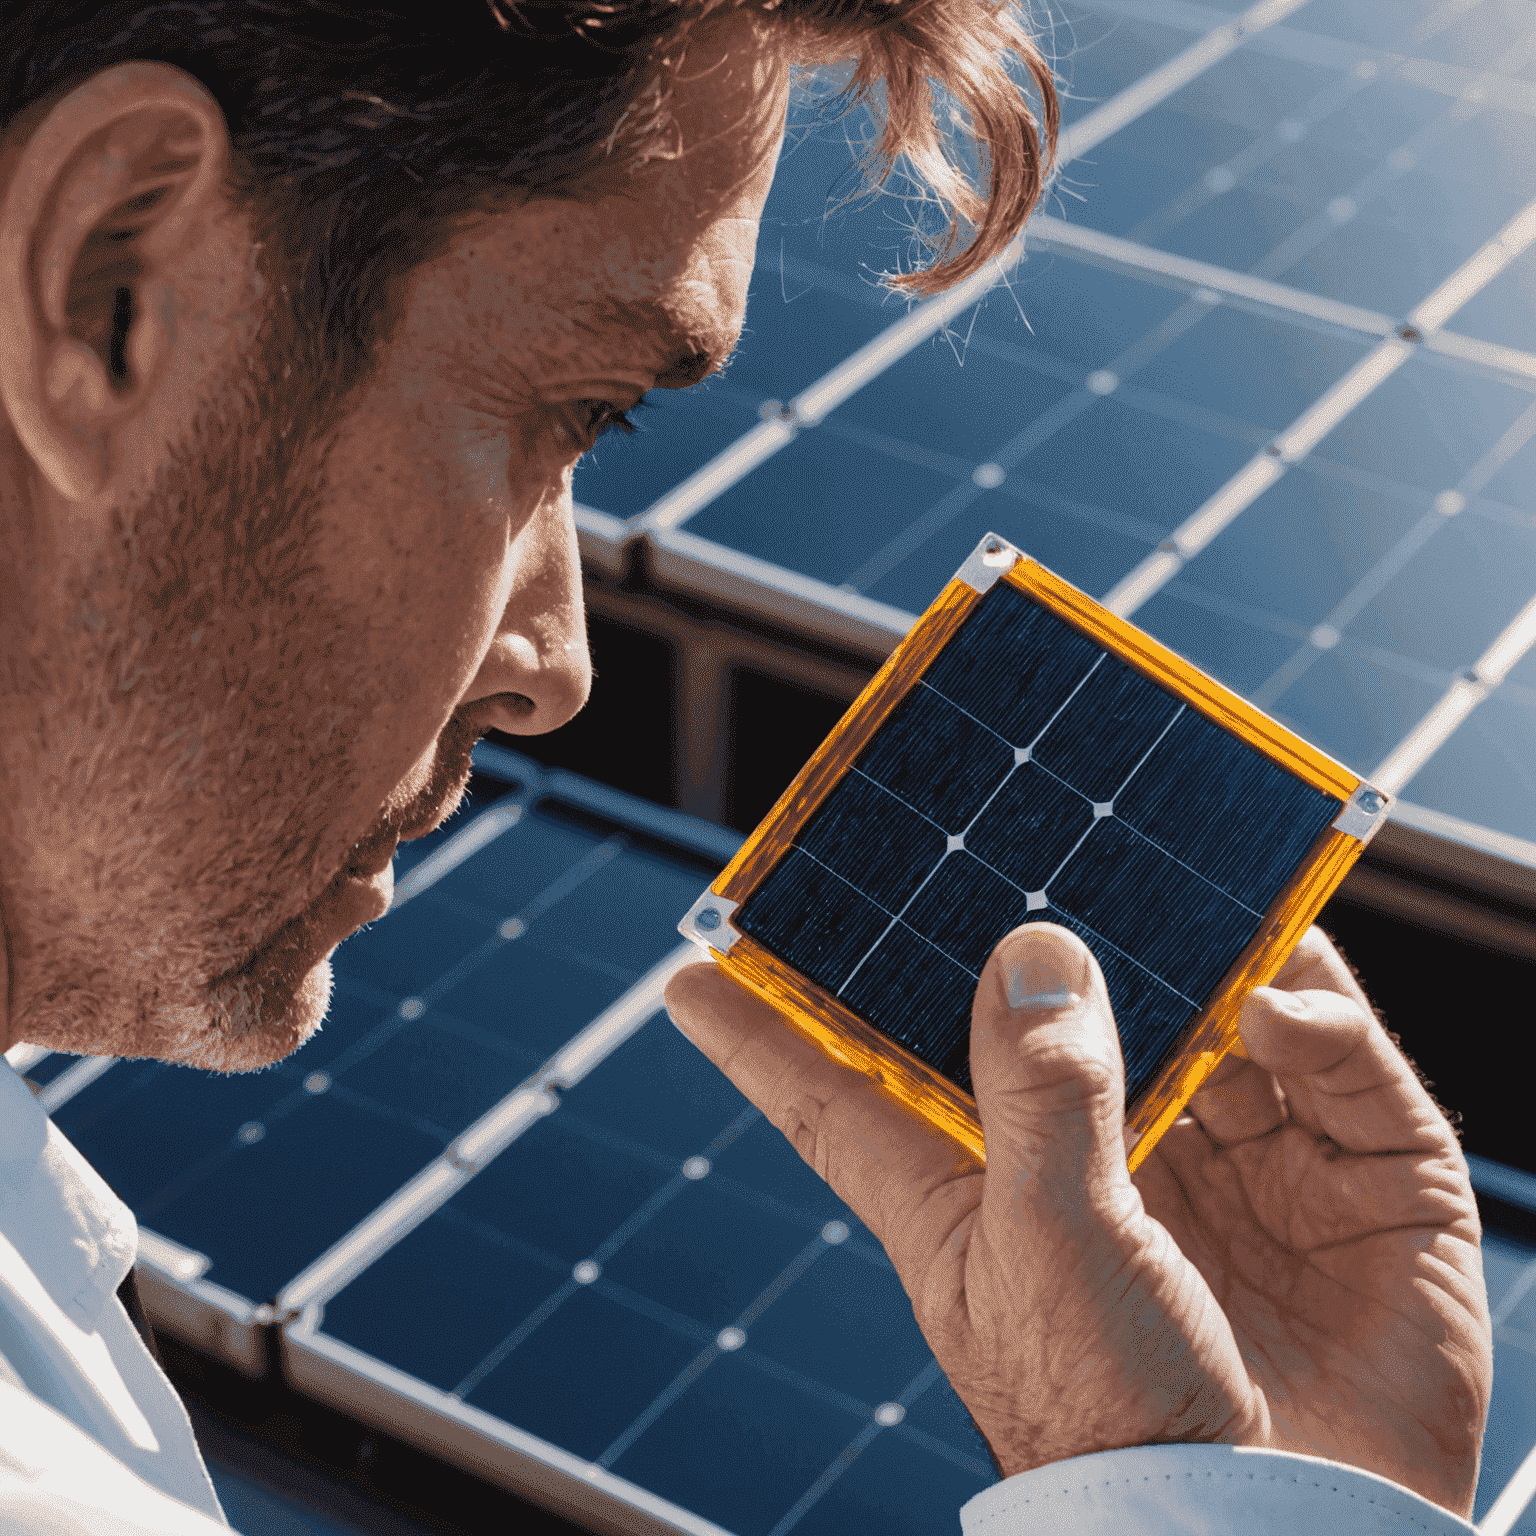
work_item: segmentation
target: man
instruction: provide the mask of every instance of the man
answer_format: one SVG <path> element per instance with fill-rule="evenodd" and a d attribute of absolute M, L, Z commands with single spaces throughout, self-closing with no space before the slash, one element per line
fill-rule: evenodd
<path fill-rule="evenodd" d="M 573 462 L 650 389 L 696 383 L 734 346 L 796 61 L 851 58 L 861 87 L 884 83 L 888 157 L 902 148 L 976 233 L 910 287 L 940 287 L 998 253 L 1039 195 L 1042 157 L 1007 59 L 1033 71 L 1053 131 L 1049 78 L 1015 21 L 983 0 L 698 0 L 438 5 L 431 22 L 333 0 L 0 2 L 0 540 L 0 900 L 6 1041 L 250 1071 L 298 1049 L 324 1018 L 334 945 L 387 908 L 395 843 L 439 824 L 462 792 L 477 734 L 551 730 L 582 705 L 590 682 L 569 497 Z M 984 1175 L 898 1117 L 868 1083 L 807 1052 L 708 965 L 683 972 L 668 997 L 677 1022 L 773 1119 L 887 1245 L 938 1359 L 989 1441 L 1005 1481 L 966 1506 L 972 1530 L 1276 1528 L 1313 1514 L 1338 1529 L 1466 1530 L 1492 1368 L 1475 1207 L 1455 1138 L 1326 942 L 1315 936 L 1243 1016 L 1244 1047 L 1132 1182 L 1125 1172 L 1120 1054 L 1097 965 L 1070 934 L 1041 926 L 1003 941 L 978 990 L 972 1062 L 990 1155 Z M 4 1068 L 0 1086 L 0 1529 L 19 1532 L 206 1533 L 224 1525 L 182 1410 L 114 1293 L 133 1261 L 134 1222 Z M 989 151 L 985 201 L 944 162 L 928 77 L 944 81 Z"/>

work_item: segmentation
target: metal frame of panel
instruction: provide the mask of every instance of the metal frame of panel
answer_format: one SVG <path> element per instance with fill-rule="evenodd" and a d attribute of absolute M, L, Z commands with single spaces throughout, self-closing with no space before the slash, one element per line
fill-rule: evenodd
<path fill-rule="evenodd" d="M 1248 991 L 1271 980 L 1385 818 L 1389 797 L 1122 618 L 1112 613 L 996 535 L 988 535 L 923 615 L 732 861 L 681 923 L 680 930 L 823 1050 L 881 1082 L 912 1116 L 935 1125 L 980 1163 L 986 1159 L 976 1100 L 732 924 L 731 913 L 753 893 L 791 847 L 796 836 L 996 580 L 1009 584 L 1292 775 L 1340 802 L 1340 816 L 1315 844 L 1264 917 L 1264 922 L 1179 1040 L 1163 1069 L 1126 1112 L 1127 1125 L 1139 1136 L 1128 1157 L 1134 1170 L 1237 1039 L 1237 1016 Z"/>

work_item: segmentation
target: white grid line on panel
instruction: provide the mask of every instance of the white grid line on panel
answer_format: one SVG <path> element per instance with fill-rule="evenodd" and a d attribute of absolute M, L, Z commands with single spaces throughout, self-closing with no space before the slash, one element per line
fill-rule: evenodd
<path fill-rule="evenodd" d="M 1191 46 L 1148 73 L 1060 134 L 1057 164 L 1064 166 L 1085 154 L 1176 93 L 1254 37 L 1301 9 L 1310 0 L 1262 0 L 1235 18 L 1224 18 Z"/>
<path fill-rule="evenodd" d="M 1500 469 L 1536 434 L 1536 404 L 1531 405 L 1453 487 L 1438 494 L 1431 509 L 1351 588 L 1311 633 L 1309 639 L 1250 696 L 1262 708 L 1270 708 L 1326 650 L 1338 644 L 1350 622 L 1373 600 L 1420 549 L 1453 517 L 1459 515 Z"/>
<path fill-rule="evenodd" d="M 1503 63 L 1477 68 L 1406 55 L 1389 48 L 1345 40 L 1298 28 L 1278 25 L 1266 29 L 1247 44 L 1255 51 L 1276 58 L 1346 73 L 1372 63 L 1380 70 L 1391 71 L 1418 88 L 1454 98 L 1464 97 L 1469 89 L 1483 89 L 1487 105 L 1536 116 L 1536 85 L 1516 77 L 1521 65 Z M 1232 18 L 1219 10 L 1181 0 L 1092 0 L 1092 11 L 1126 19 L 1148 21 L 1182 31 L 1202 33 Z M 1443 11 L 1421 23 L 1422 28 L 1435 21 L 1437 31 L 1445 19 Z M 1428 39 L 1409 34 L 1405 47 Z"/>
<path fill-rule="evenodd" d="M 1393 794 L 1398 794 L 1480 703 L 1496 689 L 1516 663 L 1536 645 L 1536 597 L 1531 599 L 1466 674 L 1452 682 L 1438 701 L 1369 776 L 1373 783 Z"/>
<path fill-rule="evenodd" d="M 946 951 L 937 943 L 905 922 L 905 913 L 956 849 L 947 848 L 898 910 L 894 913 L 879 903 L 863 889 L 796 842 L 794 848 L 833 876 L 890 920 L 840 984 L 832 991 L 841 999 L 853 980 L 896 926 L 902 926 L 973 979 L 979 981 L 979 976 Z M 1135 828 L 1122 823 L 1138 839 L 1255 918 L 1264 916 L 1225 891 L 1212 880 Z M 1109 803 L 1122 793 L 1188 707 L 1181 703 L 1160 731 L 1155 739 L 1121 781 Z M 1180 992 L 1169 982 L 1103 936 L 1090 929 L 1100 941 L 1158 982 L 1162 986 L 1193 1006 L 1200 1006 Z M 1054 722 L 1106 658 L 1102 653 L 1034 738 L 1029 751 L 1041 740 Z M 978 810 L 965 825 L 964 833 L 968 832 L 1023 762 L 1034 760 L 1029 755 L 1012 763 Z M 1056 880 L 1097 824 L 1097 815 L 1041 886 L 1044 891 Z M 963 851 L 991 874 L 1027 898 L 1032 894 L 971 850 L 962 845 Z M 936 823 L 886 786 L 856 768 L 859 773 L 903 806 L 936 828 Z M 931 690 L 960 712 L 1006 743 L 1003 737 L 930 685 Z M 1040 763 L 1033 764 L 1089 805 L 1088 798 Z M 1057 908 L 1086 928 L 1087 924 L 1076 915 Z"/>
<path fill-rule="evenodd" d="M 786 1536 L 844 1472 L 875 1437 L 890 1426 L 873 1417 L 787 1512 L 768 1532 L 768 1536 Z M 930 1360 L 907 1385 L 894 1401 L 904 1411 L 940 1377 L 940 1371 L 936 1361 Z"/>
<path fill-rule="evenodd" d="M 37 1101 L 45 1115 L 52 1116 L 72 1098 L 107 1072 L 119 1059 L 111 1056 L 85 1057 L 63 1072 L 42 1088 L 37 1095 Z"/>
<path fill-rule="evenodd" d="M 1159 250 L 1125 237 L 1109 235 L 1038 212 L 1031 220 L 1026 233 L 1027 247 L 1170 286 L 1192 294 L 1208 293 L 1278 319 L 1310 321 L 1363 335 L 1385 337 L 1395 333 L 1400 322 L 1385 314 L 1294 288 L 1274 280 Z M 1423 347 L 1455 366 L 1471 368 L 1525 387 L 1536 387 L 1536 354 L 1442 329 L 1424 337 Z"/>
<path fill-rule="evenodd" d="M 950 291 L 916 307 L 665 494 L 637 520 L 643 532 L 677 528 L 793 440 L 800 426 L 812 426 L 924 341 L 940 331 L 1005 278 L 1025 253 L 1024 238 L 1018 236 L 994 263 Z M 1262 0 L 1237 18 L 1224 18 L 1197 43 L 1097 108 L 1061 137 L 1057 163 L 1064 165 L 1147 112 L 1251 38 L 1300 8 L 1308 0 Z"/>
<path fill-rule="evenodd" d="M 1386 337 L 1176 529 L 1170 539 L 1117 583 L 1103 599 L 1104 605 L 1122 617 L 1130 616 L 1330 432 L 1410 357 L 1421 334 L 1433 330 L 1536 241 L 1536 203 L 1530 204 L 1419 303 L 1407 318 L 1414 337 Z"/>
<path fill-rule="evenodd" d="M 662 1009 L 664 989 L 673 974 L 693 958 L 693 947 L 685 942 L 671 951 L 609 1007 L 574 1035 L 544 1064 L 462 1132 L 418 1174 L 284 1286 L 278 1298 L 279 1308 L 300 1310 L 314 1302 L 324 1302 L 434 1212 L 530 1126 L 559 1107 L 552 1089 L 573 1086 Z"/>

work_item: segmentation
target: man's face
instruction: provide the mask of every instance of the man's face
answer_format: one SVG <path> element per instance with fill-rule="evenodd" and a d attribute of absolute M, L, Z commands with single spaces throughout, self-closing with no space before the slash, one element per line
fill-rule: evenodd
<path fill-rule="evenodd" d="M 151 489 L 125 500 L 116 536 L 86 570 L 57 572 L 56 591 L 39 602 L 29 657 L 36 725 L 1 748 L 9 824 L 0 818 L 0 902 L 11 965 L 11 1037 L 86 1053 L 154 1056 L 222 1070 L 253 1069 L 289 1054 L 319 1026 L 330 995 L 329 951 L 389 905 L 394 842 L 436 825 L 463 793 L 473 739 L 491 726 L 526 734 L 555 728 L 583 705 L 590 680 L 570 497 L 571 469 L 599 430 L 653 387 L 684 387 L 725 359 L 741 326 L 759 219 L 782 138 L 789 64 L 768 39 L 737 17 L 696 39 L 675 102 L 682 156 L 573 199 L 544 199 L 470 222 L 403 286 L 400 316 L 370 378 L 318 432 L 300 380 L 280 378 L 254 409 L 245 355 L 221 358 L 216 399 L 189 400 Z"/>

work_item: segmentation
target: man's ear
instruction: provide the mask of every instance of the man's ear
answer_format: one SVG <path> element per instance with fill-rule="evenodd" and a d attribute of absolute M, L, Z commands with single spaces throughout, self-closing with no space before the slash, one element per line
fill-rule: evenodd
<path fill-rule="evenodd" d="M 0 208 L 0 403 L 28 456 L 57 493 L 73 503 L 89 500 L 102 490 L 113 469 L 113 439 L 144 409 L 175 342 L 178 311 L 174 274 L 226 203 L 229 135 L 217 102 L 197 80 L 170 65 L 137 61 L 105 69 L 58 101 L 9 154 L 11 174 Z"/>

